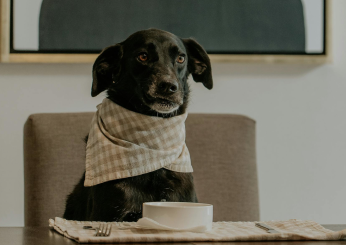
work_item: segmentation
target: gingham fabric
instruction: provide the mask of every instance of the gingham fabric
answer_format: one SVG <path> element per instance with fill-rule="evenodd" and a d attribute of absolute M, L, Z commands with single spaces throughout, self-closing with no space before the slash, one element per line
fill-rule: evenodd
<path fill-rule="evenodd" d="M 190 155 L 185 143 L 185 121 L 187 117 L 187 113 L 169 118 L 164 118 L 148 116 L 128 110 L 105 98 L 102 103 L 97 106 L 97 111 L 93 117 L 86 149 L 86 172 L 84 186 L 93 186 L 107 181 L 141 175 L 161 168 L 165 168 L 173 171 L 182 172 L 194 172 L 191 164 Z"/>
<path fill-rule="evenodd" d="M 122 222 L 112 222 L 112 231 L 110 237 L 94 237 L 95 231 L 82 229 L 84 225 L 98 227 L 100 222 L 89 222 L 71 221 L 60 218 L 57 218 L 49 220 L 49 226 L 61 234 L 80 243 L 122 243 L 145 242 L 206 242 L 249 241 L 264 241 L 287 240 L 342 240 L 346 238 L 346 230 L 338 231 L 337 232 L 326 229 L 317 223 L 313 221 L 290 220 L 286 221 L 271 221 L 263 222 L 281 233 L 269 233 L 255 226 L 255 222 L 213 222 L 213 230 L 203 233 L 197 233 L 191 232 L 155 230 L 131 228 L 134 223 Z"/>

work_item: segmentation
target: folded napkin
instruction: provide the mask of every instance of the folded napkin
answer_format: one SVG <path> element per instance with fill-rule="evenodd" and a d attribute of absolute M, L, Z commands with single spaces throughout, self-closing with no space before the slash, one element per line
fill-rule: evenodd
<path fill-rule="evenodd" d="M 189 228 L 185 229 L 179 229 L 166 226 L 159 223 L 149 218 L 145 217 L 138 220 L 137 223 L 133 223 L 135 224 L 134 227 L 140 229 L 145 229 L 164 230 L 178 231 L 195 232 L 206 232 L 207 230 L 207 226 L 203 225 Z"/>
<path fill-rule="evenodd" d="M 141 223 L 121 222 L 111 222 L 113 226 L 111 235 L 108 237 L 94 237 L 95 231 L 83 229 L 83 226 L 89 226 L 98 227 L 101 222 L 75 221 L 71 221 L 56 217 L 54 220 L 50 218 L 49 222 L 51 227 L 61 234 L 80 243 L 119 243 L 142 242 L 193 242 L 211 241 L 215 242 L 238 241 L 263 241 L 286 240 L 341 240 L 346 238 L 346 229 L 341 231 L 336 232 L 326 229 L 314 221 L 291 220 L 283 221 L 273 221 L 261 222 L 271 227 L 281 233 L 269 233 L 255 226 L 255 222 L 213 222 L 213 230 L 202 233 L 188 231 L 172 230 L 168 230 L 156 229 L 164 226 L 145 220 Z M 148 228 L 149 223 L 154 228 L 155 224 L 155 229 Z"/>

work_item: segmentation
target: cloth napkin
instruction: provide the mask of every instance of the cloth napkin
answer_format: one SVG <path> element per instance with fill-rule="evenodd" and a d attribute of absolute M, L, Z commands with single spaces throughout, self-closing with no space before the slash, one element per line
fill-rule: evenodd
<path fill-rule="evenodd" d="M 314 221 L 304 221 L 295 219 L 284 221 L 272 221 L 260 222 L 266 224 L 281 233 L 269 233 L 255 226 L 255 222 L 213 222 L 213 230 L 202 233 L 187 231 L 165 230 L 137 228 L 138 223 L 124 222 L 112 222 L 112 234 L 108 237 L 94 237 L 95 231 L 83 229 L 83 226 L 89 226 L 98 227 L 101 222 L 71 221 L 56 217 L 54 220 L 50 218 L 49 222 L 51 227 L 61 234 L 80 243 L 119 243 L 142 242 L 201 242 L 205 241 L 214 242 L 239 241 L 263 241 L 286 240 L 341 240 L 346 238 L 346 229 L 341 231 L 336 232 L 326 229 Z"/>
<path fill-rule="evenodd" d="M 186 229 L 178 229 L 166 226 L 159 223 L 149 218 L 145 217 L 138 220 L 137 223 L 133 223 L 136 224 L 131 226 L 134 228 L 141 229 L 145 229 L 164 230 L 179 231 L 194 232 L 198 232 L 196 233 L 202 232 L 206 232 L 207 230 L 207 226 L 204 225 L 193 227 Z"/>

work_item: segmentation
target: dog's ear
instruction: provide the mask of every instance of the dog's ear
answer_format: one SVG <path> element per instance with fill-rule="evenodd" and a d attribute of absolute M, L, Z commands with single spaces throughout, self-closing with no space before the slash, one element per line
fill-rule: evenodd
<path fill-rule="evenodd" d="M 122 50 L 121 44 L 117 44 L 112 46 L 105 48 L 97 58 L 93 66 L 93 79 L 91 93 L 92 97 L 94 97 L 105 90 L 108 89 L 116 77 L 119 73 L 121 68 Z"/>
<path fill-rule="evenodd" d="M 211 65 L 208 55 L 201 45 L 194 40 L 195 39 L 188 38 L 186 39 L 182 39 L 183 42 L 187 51 L 188 59 L 188 69 L 189 71 L 192 75 L 195 82 L 202 82 L 205 87 L 209 89 L 213 89 L 213 83 Z"/>

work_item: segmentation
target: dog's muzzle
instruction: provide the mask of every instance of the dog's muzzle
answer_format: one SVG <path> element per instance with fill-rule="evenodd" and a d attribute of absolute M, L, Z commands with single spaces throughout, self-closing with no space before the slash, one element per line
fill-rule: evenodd
<path fill-rule="evenodd" d="M 171 113 L 177 110 L 179 106 L 183 104 L 183 94 L 177 81 L 162 81 L 157 84 L 152 84 L 149 88 L 148 92 L 146 93 L 146 97 L 147 101 L 145 101 L 146 105 L 152 109 L 160 113 Z"/>

